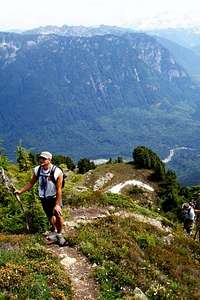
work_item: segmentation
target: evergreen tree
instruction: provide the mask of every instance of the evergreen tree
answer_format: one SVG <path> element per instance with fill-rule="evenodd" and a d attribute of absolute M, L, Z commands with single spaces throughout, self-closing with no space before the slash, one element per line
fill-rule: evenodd
<path fill-rule="evenodd" d="M 0 147 L 0 166 L 4 168 L 6 171 L 9 163 L 8 157 L 7 157 L 5 149 L 2 147 Z M 1 141 L 0 139 L 0 143 L 1 145 Z"/>
<path fill-rule="evenodd" d="M 142 146 L 138 146 L 138 147 L 134 149 L 133 154 L 133 158 L 135 163 L 137 167 L 142 168 L 150 169 L 154 170 L 156 180 L 163 180 L 165 176 L 165 168 L 164 164 L 161 160 L 156 153 L 155 153 L 150 149 L 146 147 Z"/>
<path fill-rule="evenodd" d="M 181 205 L 180 186 L 177 180 L 177 177 L 175 172 L 171 170 L 168 170 L 166 173 L 164 182 L 162 183 L 161 187 L 161 191 L 159 194 L 159 195 L 161 199 L 161 204 L 162 208 L 165 212 L 170 211 L 176 209 Z"/>
<path fill-rule="evenodd" d="M 29 159 L 32 165 L 36 165 L 38 161 L 38 157 L 37 154 L 36 154 L 31 151 L 29 153 Z"/>
<path fill-rule="evenodd" d="M 60 155 L 53 155 L 53 162 L 54 164 L 59 166 L 59 165 L 63 164 L 67 165 L 68 169 L 73 170 L 75 169 L 75 164 L 72 159 L 68 156 Z"/>
<path fill-rule="evenodd" d="M 123 158 L 120 156 L 118 156 L 117 159 L 117 163 L 122 163 L 123 162 Z"/>
<path fill-rule="evenodd" d="M 85 158 L 83 158 L 79 160 L 78 165 L 79 173 L 82 174 L 83 174 L 92 169 L 95 169 L 95 165 L 93 161 L 92 163 L 89 159 Z"/>
<path fill-rule="evenodd" d="M 113 162 L 112 158 L 108 158 L 110 159 L 105 163 L 108 164 L 112 164 Z"/>
<path fill-rule="evenodd" d="M 32 164 L 32 158 L 30 154 L 30 151 L 29 151 L 20 145 L 18 147 L 17 145 L 16 154 L 16 158 L 19 168 L 20 171 L 27 171 L 31 168 Z"/>

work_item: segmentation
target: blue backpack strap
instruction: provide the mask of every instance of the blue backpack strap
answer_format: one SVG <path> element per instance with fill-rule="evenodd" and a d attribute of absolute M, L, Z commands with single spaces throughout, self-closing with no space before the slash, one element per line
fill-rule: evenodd
<path fill-rule="evenodd" d="M 43 189 L 43 196 L 46 197 L 47 181 L 49 179 L 47 179 L 49 175 L 46 175 L 46 177 L 43 173 L 41 176 L 41 166 L 39 166 L 37 173 L 37 180 L 39 180 L 40 175 L 41 177 L 41 181 L 40 186 L 42 191 Z"/>
<path fill-rule="evenodd" d="M 51 178 L 55 185 L 56 181 L 54 175 L 55 171 L 57 167 L 54 165 L 53 166 L 50 173 Z M 39 179 L 41 170 L 41 166 L 39 166 L 36 177 L 38 178 L 36 179 Z"/>

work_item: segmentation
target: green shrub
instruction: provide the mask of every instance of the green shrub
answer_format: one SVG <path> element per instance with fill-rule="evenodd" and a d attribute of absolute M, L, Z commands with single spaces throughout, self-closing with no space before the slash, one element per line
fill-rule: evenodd
<path fill-rule="evenodd" d="M 135 186 L 131 187 L 131 188 L 128 193 L 130 194 L 128 195 L 135 195 L 144 194 L 144 191 L 140 188 L 138 186 Z"/>
<path fill-rule="evenodd" d="M 141 249 L 144 249 L 150 247 L 155 247 L 158 242 L 155 236 L 151 234 L 149 234 L 145 232 L 137 236 L 137 242 Z"/>
<path fill-rule="evenodd" d="M 78 173 L 83 174 L 89 171 L 90 170 L 95 169 L 95 165 L 93 161 L 92 163 L 89 159 L 85 158 L 80 159 L 78 162 L 78 166 L 77 164 L 79 171 L 80 172 Z"/>
<path fill-rule="evenodd" d="M 161 160 L 156 153 L 155 153 L 150 149 L 146 147 L 142 146 L 137 146 L 133 151 L 133 158 L 134 162 L 139 168 L 152 169 L 154 170 L 154 179 L 157 180 L 163 180 L 165 177 L 165 166 L 163 162 Z"/>
<path fill-rule="evenodd" d="M 31 152 L 23 147 L 22 145 L 18 145 L 16 151 L 16 158 L 19 168 L 20 171 L 26 171 L 30 170 L 31 167 L 33 162 L 33 158 Z"/>
<path fill-rule="evenodd" d="M 29 193 L 24 194 L 21 196 L 21 200 L 24 210 L 23 212 L 20 204 L 17 200 L 15 196 L 7 191 L 4 186 L 0 185 L 0 232 L 18 233 L 22 233 L 28 230 L 26 226 L 27 222 L 32 233 L 39 232 L 44 232 L 48 227 L 48 221 L 43 211 L 41 204 L 36 195 L 36 188 L 32 189 Z"/>
<path fill-rule="evenodd" d="M 12 236 L 6 235 L 8 236 L 1 236 L 0 243 L 0 271 L 1 275 L 0 280 L 0 299 L 54 299 L 71 300 L 71 284 L 69 278 L 56 257 L 55 257 L 40 244 L 41 236 L 25 236 L 27 237 Z M 2 247 L 7 244 L 12 245 L 12 250 L 8 249 Z"/>

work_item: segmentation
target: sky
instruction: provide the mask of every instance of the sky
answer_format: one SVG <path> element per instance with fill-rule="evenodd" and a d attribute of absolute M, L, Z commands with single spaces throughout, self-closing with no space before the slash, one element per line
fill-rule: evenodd
<path fill-rule="evenodd" d="M 109 25 L 126 26 L 135 22 L 135 20 L 149 18 L 160 15 L 170 15 L 176 18 L 186 15 L 200 19 L 200 0 L 114 0 L 0 0 L 0 30 L 19 29 L 28 29 L 41 26 L 50 25 L 56 25 L 60 26 L 64 25 L 73 25 L 96 26 L 102 24 Z"/>

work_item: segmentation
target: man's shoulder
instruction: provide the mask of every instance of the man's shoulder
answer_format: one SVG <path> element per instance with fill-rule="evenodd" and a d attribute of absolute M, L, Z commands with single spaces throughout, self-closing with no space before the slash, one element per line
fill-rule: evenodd
<path fill-rule="evenodd" d="M 55 165 L 54 165 L 52 169 L 52 171 L 53 169 L 56 176 L 56 177 L 60 177 L 58 176 L 63 175 L 63 172 L 61 168 Z"/>
<path fill-rule="evenodd" d="M 33 168 L 33 173 L 37 176 L 40 166 L 40 165 L 37 166 Z"/>

